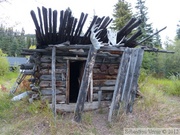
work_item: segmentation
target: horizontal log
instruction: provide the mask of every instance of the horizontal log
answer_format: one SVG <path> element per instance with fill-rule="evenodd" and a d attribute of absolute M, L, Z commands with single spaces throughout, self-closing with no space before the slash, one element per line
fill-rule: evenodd
<path fill-rule="evenodd" d="M 52 89 L 41 89 L 40 92 L 42 96 L 47 95 L 52 95 Z M 56 94 L 66 95 L 65 94 L 65 89 L 66 91 L 65 87 L 62 91 L 62 89 L 60 90 L 56 88 Z"/>
<path fill-rule="evenodd" d="M 62 74 L 56 74 L 56 76 L 55 76 L 57 81 L 65 81 L 66 80 L 66 76 L 63 72 Z M 51 81 L 52 80 L 52 76 L 50 75 L 41 75 L 40 80 L 43 81 Z"/>
<path fill-rule="evenodd" d="M 117 75 L 108 75 L 104 74 L 106 75 L 102 74 L 93 74 L 93 80 L 105 80 L 103 79 L 111 80 L 116 79 Z"/>
<path fill-rule="evenodd" d="M 65 100 L 65 95 L 56 95 L 56 101 L 57 105 L 59 103 L 65 103 L 66 99 Z M 52 96 L 43 96 L 42 95 L 41 100 L 49 101 L 47 102 L 52 103 Z"/>
<path fill-rule="evenodd" d="M 109 75 L 117 75 L 118 71 L 118 69 L 113 69 L 113 71 L 110 70 L 110 68 L 108 68 L 104 71 L 100 70 L 101 69 L 94 68 L 93 71 L 94 74 L 98 74 Z"/>
<path fill-rule="evenodd" d="M 116 87 L 112 86 L 104 86 L 100 87 L 93 87 L 94 92 L 96 92 L 100 90 L 105 91 L 114 91 L 114 88 Z"/>
<path fill-rule="evenodd" d="M 32 75 L 36 72 L 33 70 L 23 70 L 23 74 L 26 75 Z"/>
<path fill-rule="evenodd" d="M 94 80 L 93 82 L 93 86 L 115 86 L 116 80 Z"/>
<path fill-rule="evenodd" d="M 23 69 L 21 70 L 26 69 L 33 69 L 34 65 L 35 64 L 29 63 L 25 64 L 21 64 L 20 69 Z"/>
<path fill-rule="evenodd" d="M 39 73 L 44 75 L 49 74 L 50 76 L 51 72 L 51 69 L 42 69 L 39 71 L 41 72 Z M 66 73 L 66 70 L 68 69 L 55 69 L 55 73 L 57 74 Z"/>
<path fill-rule="evenodd" d="M 51 88 L 52 86 L 52 82 L 50 81 L 41 81 L 39 85 L 41 88 Z M 57 81 L 56 84 L 57 87 L 66 87 L 66 81 Z"/>
<path fill-rule="evenodd" d="M 71 103 L 69 104 L 56 104 L 57 111 L 58 110 L 62 112 L 74 112 L 76 104 L 77 103 Z M 86 102 L 84 104 L 84 111 L 88 111 L 98 109 L 98 102 L 94 102 L 90 103 Z M 110 105 L 110 101 L 103 101 L 105 102 L 101 102 L 101 106 L 102 108 L 107 107 L 111 106 Z M 50 103 L 50 108 L 52 106 Z"/>
<path fill-rule="evenodd" d="M 42 63 L 51 63 L 52 59 L 51 56 L 42 56 L 40 60 Z M 67 61 L 65 60 L 64 60 L 62 56 L 56 56 L 56 62 L 60 63 L 65 62 Z"/>
<path fill-rule="evenodd" d="M 66 63 L 57 63 L 56 65 L 56 69 L 66 69 L 67 67 Z M 51 63 L 41 63 L 41 69 L 51 69 Z"/>
<path fill-rule="evenodd" d="M 107 67 L 107 68 L 111 66 L 112 66 L 116 69 L 120 68 L 119 67 L 119 63 L 117 61 L 117 64 L 113 63 L 114 64 L 110 63 L 105 63 L 101 61 L 101 63 L 95 63 L 94 68 L 95 70 L 95 68 L 99 68 L 100 69 L 102 65 L 108 66 Z"/>
<path fill-rule="evenodd" d="M 70 60 L 75 60 L 86 61 L 88 59 L 85 57 L 63 57 L 63 59 Z"/>
<path fill-rule="evenodd" d="M 101 100 L 102 101 L 111 101 L 113 96 L 113 92 L 109 93 L 103 93 L 102 91 Z M 93 101 L 98 101 L 98 95 L 99 97 L 98 93 L 93 93 Z"/>
<path fill-rule="evenodd" d="M 65 95 L 66 89 L 65 87 L 56 87 L 57 90 L 61 91 L 62 94 Z M 50 88 L 41 88 L 40 91 L 52 91 L 52 90 L 51 86 Z"/>

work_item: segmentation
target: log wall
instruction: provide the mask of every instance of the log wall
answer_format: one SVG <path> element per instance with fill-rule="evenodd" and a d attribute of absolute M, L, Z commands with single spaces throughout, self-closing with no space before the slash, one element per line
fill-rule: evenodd
<path fill-rule="evenodd" d="M 113 93 L 117 75 L 122 51 L 118 50 L 111 50 L 113 51 L 107 50 L 103 50 L 99 52 L 98 52 L 93 70 L 92 82 L 91 83 L 88 94 L 87 95 L 87 100 L 88 102 L 99 101 L 111 101 Z M 89 48 L 86 47 L 82 52 L 80 52 L 76 51 L 80 48 L 76 47 L 79 48 L 74 50 L 70 49 L 57 49 L 56 58 L 55 72 L 56 76 L 56 94 L 57 104 L 60 103 L 64 103 L 69 104 L 70 99 L 69 95 L 70 89 L 70 80 L 71 82 L 70 75 L 70 62 L 75 61 L 82 61 L 86 62 L 88 52 Z M 37 74 L 32 73 L 32 74 L 36 80 L 36 90 L 38 89 L 41 95 L 40 97 L 44 100 L 45 99 L 49 100 L 49 102 L 52 102 L 52 68 L 51 70 L 52 62 L 51 49 L 37 49 L 33 50 L 24 50 L 23 54 L 28 55 L 30 51 L 30 55 L 32 58 L 33 54 L 34 54 L 38 52 L 38 59 L 36 59 L 32 62 L 31 60 L 31 64 L 27 65 L 27 70 L 29 66 L 30 65 L 31 66 L 32 63 L 36 65 L 37 69 L 35 73 Z M 84 71 L 84 67 L 80 67 L 82 68 L 80 70 Z M 72 49 L 72 46 L 68 47 Z"/>

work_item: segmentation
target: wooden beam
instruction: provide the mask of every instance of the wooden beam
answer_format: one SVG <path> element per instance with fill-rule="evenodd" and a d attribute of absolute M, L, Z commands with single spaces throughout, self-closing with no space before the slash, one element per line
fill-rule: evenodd
<path fill-rule="evenodd" d="M 93 69 L 94 65 L 97 52 L 97 48 L 96 50 L 93 45 L 92 45 L 89 51 L 88 57 L 86 63 L 86 64 L 83 75 L 80 88 L 78 97 L 76 106 L 75 111 L 74 119 L 76 122 L 80 122 L 81 120 L 81 115 L 84 109 L 84 103 L 86 99 L 87 95 L 87 93 L 89 86 L 92 76 Z"/>
<path fill-rule="evenodd" d="M 129 48 L 126 48 L 122 56 L 121 61 L 119 67 L 118 73 L 115 86 L 113 95 L 112 102 L 110 108 L 108 117 L 108 121 L 111 122 L 112 116 L 114 109 L 117 104 L 117 100 L 118 102 L 121 96 L 121 93 L 119 92 L 123 91 L 119 89 L 123 89 L 123 84 L 125 80 L 126 73 L 128 68 L 130 56 L 130 52 L 131 53 Z"/>
<path fill-rule="evenodd" d="M 56 105 L 57 111 L 58 113 L 58 111 L 67 112 L 74 112 L 75 106 L 76 108 L 76 103 L 70 103 L 68 104 L 58 104 Z M 95 101 L 91 103 L 86 102 L 84 105 L 84 111 L 88 111 L 98 109 L 98 101 Z M 103 101 L 102 100 L 101 105 L 102 108 L 107 107 L 110 105 L 110 101 Z M 51 109 L 52 108 L 52 104 L 50 104 Z"/>
<path fill-rule="evenodd" d="M 67 60 L 67 65 L 66 78 L 66 103 L 69 104 L 69 98 L 70 84 L 70 62 L 71 61 Z"/>
<path fill-rule="evenodd" d="M 56 63 L 56 47 L 53 47 L 52 50 L 52 64 L 51 69 L 52 67 L 51 71 L 52 69 L 52 108 L 54 116 L 55 121 L 56 123 L 56 78 L 55 71 L 56 67 L 55 69 L 56 65 L 55 67 Z"/>

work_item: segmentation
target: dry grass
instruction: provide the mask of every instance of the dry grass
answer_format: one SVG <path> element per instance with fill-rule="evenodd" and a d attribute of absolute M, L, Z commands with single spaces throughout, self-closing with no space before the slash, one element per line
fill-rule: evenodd
<path fill-rule="evenodd" d="M 73 117 L 73 113 L 68 113 L 58 114 L 55 126 L 53 115 L 46 102 L 37 101 L 30 104 L 27 98 L 21 101 L 15 102 L 11 102 L 8 92 L 4 91 L 0 88 L 0 123 L 1 135 L 64 135 L 123 135 L 123 128 L 134 128 L 147 127 L 152 128 L 173 127 L 180 128 L 180 97 L 165 95 L 159 86 L 153 83 L 147 83 L 140 87 L 142 94 L 143 92 L 144 97 L 136 100 L 134 107 L 133 113 L 127 114 L 122 114 L 118 116 L 116 120 L 111 123 L 107 123 L 108 108 L 102 108 L 98 110 L 90 112 L 84 112 L 82 122 L 78 124 L 72 121 Z"/>

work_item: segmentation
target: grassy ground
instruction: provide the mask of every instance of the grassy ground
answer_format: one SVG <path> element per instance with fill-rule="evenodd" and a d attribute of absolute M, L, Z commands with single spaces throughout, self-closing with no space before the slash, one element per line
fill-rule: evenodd
<path fill-rule="evenodd" d="M 88 112 L 83 113 L 83 118 L 82 123 L 78 124 L 72 121 L 73 115 L 72 113 L 59 113 L 56 122 L 56 129 L 55 126 L 54 119 L 51 111 L 48 107 L 47 102 L 38 101 L 31 103 L 28 102 L 28 99 L 24 99 L 20 101 L 16 102 L 11 102 L 11 98 L 13 98 L 9 96 L 9 90 L 11 86 L 17 75 L 18 74 L 10 74 L 5 77 L 0 79 L 0 84 L 7 88 L 3 91 L 0 87 L 0 134 L 5 135 L 56 135 L 54 134 L 63 135 L 102 135 L 115 135 L 119 135 L 123 134 L 123 128 L 132 127 L 136 128 L 137 127 L 157 127 L 173 127 L 180 128 L 180 98 L 177 93 L 180 91 L 180 86 L 179 88 L 180 81 L 169 80 L 163 79 L 157 79 L 150 77 L 144 80 L 139 86 L 142 93 L 145 96 L 136 100 L 134 107 L 133 113 L 129 114 L 123 114 L 119 115 L 115 121 L 111 123 L 107 123 L 108 108 L 102 108 L 96 111 Z"/>

